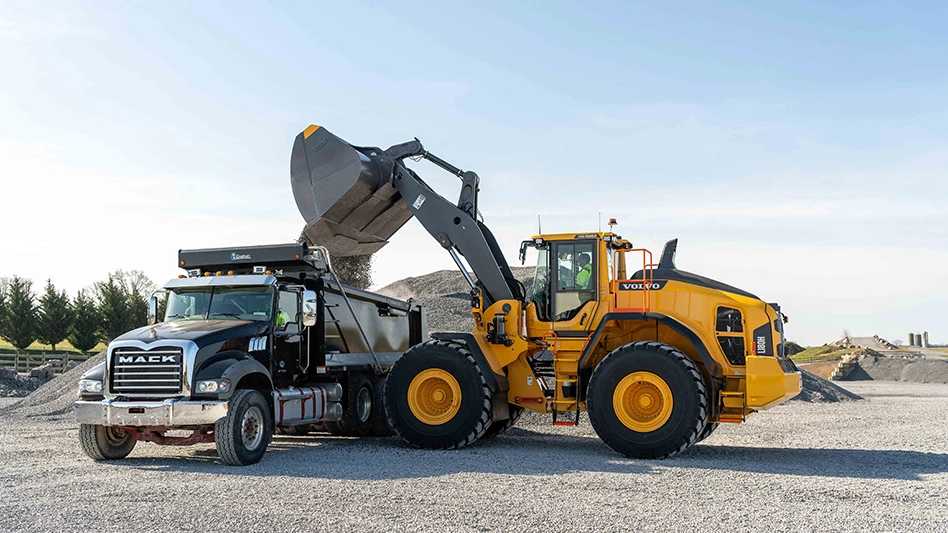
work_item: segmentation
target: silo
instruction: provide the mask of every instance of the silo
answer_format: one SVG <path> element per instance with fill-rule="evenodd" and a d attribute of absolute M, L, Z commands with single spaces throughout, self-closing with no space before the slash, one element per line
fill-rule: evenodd
<path fill-rule="evenodd" d="M 921 345 L 925 348 L 929 348 L 929 338 L 928 333 L 927 331 L 923 333 L 922 337 L 922 341 Z"/>
<path fill-rule="evenodd" d="M 915 337 L 914 333 L 909 333 L 908 336 L 908 346 L 915 346 Z"/>

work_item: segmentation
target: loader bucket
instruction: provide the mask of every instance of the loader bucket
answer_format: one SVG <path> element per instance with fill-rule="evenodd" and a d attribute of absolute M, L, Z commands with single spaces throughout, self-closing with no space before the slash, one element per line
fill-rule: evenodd
<path fill-rule="evenodd" d="M 302 234 L 309 243 L 324 246 L 335 256 L 348 256 L 372 254 L 382 248 L 391 236 L 413 216 L 398 191 L 389 184 L 389 176 L 383 176 L 378 165 L 365 154 L 322 127 L 311 125 L 296 137 L 291 156 L 291 184 L 298 208 L 306 223 Z"/>

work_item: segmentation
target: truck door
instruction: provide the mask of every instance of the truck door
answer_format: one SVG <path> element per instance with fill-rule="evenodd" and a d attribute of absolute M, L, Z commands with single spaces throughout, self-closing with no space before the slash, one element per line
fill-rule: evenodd
<path fill-rule="evenodd" d="M 277 366 L 275 373 L 280 384 L 293 381 L 300 370 L 300 364 L 303 347 L 303 340 L 301 324 L 300 297 L 298 291 L 280 290 L 278 293 L 277 310 L 274 321 L 274 340 L 273 354 Z"/>

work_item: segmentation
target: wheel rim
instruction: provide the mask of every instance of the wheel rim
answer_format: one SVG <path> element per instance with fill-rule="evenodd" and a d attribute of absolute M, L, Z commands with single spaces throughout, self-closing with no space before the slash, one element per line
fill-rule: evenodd
<path fill-rule="evenodd" d="M 357 399 L 357 414 L 360 421 L 364 423 L 368 421 L 371 415 L 372 405 L 372 394 L 368 387 L 363 387 L 359 392 Z"/>
<path fill-rule="evenodd" d="M 108 442 L 113 445 L 117 445 L 123 443 L 127 438 L 128 434 L 122 429 L 109 426 L 106 428 L 105 435 Z"/>
<path fill-rule="evenodd" d="M 673 407 L 673 397 L 670 389 L 665 381 L 661 377 L 649 372 L 636 372 L 628 375 L 620 381 L 615 390 L 613 398 L 614 411 L 622 424 L 633 431 L 644 433 L 657 430 L 667 422 L 671 415 Z"/>
<path fill-rule="evenodd" d="M 263 416 L 261 410 L 256 406 L 252 406 L 244 413 L 241 424 L 241 437 L 244 447 L 249 450 L 254 450 L 259 446 L 263 439 Z"/>
<path fill-rule="evenodd" d="M 448 422 L 458 413 L 461 402 L 461 391 L 457 380 L 449 373 L 440 369 L 427 369 L 415 376 L 408 388 L 408 404 L 413 415 L 420 421 L 429 425 L 441 425 Z"/>

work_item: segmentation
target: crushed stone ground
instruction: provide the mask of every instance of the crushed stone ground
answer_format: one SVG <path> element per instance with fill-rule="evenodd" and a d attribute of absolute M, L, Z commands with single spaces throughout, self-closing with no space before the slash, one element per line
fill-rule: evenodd
<path fill-rule="evenodd" d="M 76 424 L 67 416 L 26 419 L 0 415 L 0 531 L 290 531 L 628 531 L 902 531 L 939 532 L 948 530 L 948 442 L 943 431 L 948 425 L 948 385 L 889 382 L 854 382 L 845 384 L 867 401 L 830 403 L 792 402 L 752 416 L 742 425 L 724 424 L 704 442 L 667 461 L 629 460 L 614 453 L 597 438 L 585 418 L 577 429 L 554 427 L 540 416 L 498 438 L 455 451 L 427 451 L 408 448 L 395 438 L 355 439 L 324 436 L 277 437 L 261 463 L 245 468 L 222 466 L 212 445 L 177 448 L 140 443 L 127 460 L 95 464 L 78 450 Z"/>

